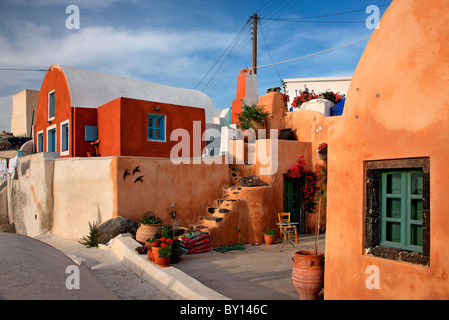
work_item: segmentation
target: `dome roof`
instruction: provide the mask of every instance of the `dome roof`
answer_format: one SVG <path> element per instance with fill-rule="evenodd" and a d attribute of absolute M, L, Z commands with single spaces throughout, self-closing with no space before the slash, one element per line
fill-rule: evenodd
<path fill-rule="evenodd" d="M 124 78 L 76 68 L 63 66 L 57 66 L 62 69 L 67 80 L 70 92 L 72 107 L 96 108 L 116 98 L 123 97 L 185 106 L 201 108 L 205 109 L 206 118 L 206 122 L 210 122 L 221 110 L 217 109 L 210 97 L 202 92 L 194 90 L 167 86 L 143 81 Z"/>

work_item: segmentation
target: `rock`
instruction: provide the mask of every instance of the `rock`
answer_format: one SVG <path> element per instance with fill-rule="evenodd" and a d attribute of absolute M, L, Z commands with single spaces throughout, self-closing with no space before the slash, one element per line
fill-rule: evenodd
<path fill-rule="evenodd" d="M 134 220 L 121 217 L 116 217 L 105 222 L 99 225 L 98 230 L 99 231 L 98 242 L 100 244 L 106 244 L 113 238 L 114 238 L 120 234 L 126 233 L 130 233 L 134 239 L 137 230 L 140 224 Z"/>

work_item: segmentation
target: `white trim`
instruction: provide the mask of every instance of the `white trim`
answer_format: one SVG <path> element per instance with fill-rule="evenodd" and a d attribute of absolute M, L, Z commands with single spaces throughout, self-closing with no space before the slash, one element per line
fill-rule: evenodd
<path fill-rule="evenodd" d="M 58 137 L 57 132 L 57 128 L 56 124 L 53 125 L 46 128 L 46 133 L 47 137 L 46 142 L 46 152 L 52 152 L 54 151 L 49 151 L 49 145 L 48 132 L 51 130 L 55 129 L 55 151 L 53 152 L 57 152 L 57 141 Z"/>
<path fill-rule="evenodd" d="M 48 92 L 48 94 L 47 101 L 48 99 L 47 107 L 47 111 L 48 121 L 51 121 L 55 119 L 55 114 L 51 119 L 50 116 L 50 95 L 53 93 L 55 93 L 55 89 L 54 89 Z M 54 112 L 56 115 L 56 95 L 54 95 L 55 97 L 55 108 Z"/>
<path fill-rule="evenodd" d="M 70 126 L 69 119 L 66 120 L 60 123 L 60 155 L 63 156 L 69 155 L 70 151 Z M 67 150 L 65 151 L 62 150 L 63 143 L 63 138 L 62 136 L 63 132 L 62 128 L 66 123 L 68 127 L 67 136 Z"/>
<path fill-rule="evenodd" d="M 41 133 L 42 137 L 42 142 L 43 142 L 44 134 L 44 131 L 42 130 L 38 132 L 37 131 L 36 138 L 36 152 L 44 152 L 44 147 L 43 143 L 42 144 L 42 149 L 43 150 L 39 151 L 39 136 Z"/>

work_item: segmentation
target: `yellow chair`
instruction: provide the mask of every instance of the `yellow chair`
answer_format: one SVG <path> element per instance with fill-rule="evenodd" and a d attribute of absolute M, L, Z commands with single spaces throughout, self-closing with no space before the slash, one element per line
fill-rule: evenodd
<path fill-rule="evenodd" d="M 280 212 L 282 213 L 278 213 L 279 222 L 281 223 L 284 222 L 290 222 L 290 212 Z M 281 231 L 281 238 L 283 235 L 283 229 L 285 228 L 285 230 L 294 229 L 294 231 L 290 234 L 295 236 L 295 242 L 298 243 L 297 236 L 297 230 L 296 226 L 292 225 L 293 226 L 287 226 L 285 227 L 280 229 Z"/>

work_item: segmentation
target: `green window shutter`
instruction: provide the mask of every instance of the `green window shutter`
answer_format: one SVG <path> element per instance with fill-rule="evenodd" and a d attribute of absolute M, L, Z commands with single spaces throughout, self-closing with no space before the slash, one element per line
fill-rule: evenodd
<path fill-rule="evenodd" d="M 423 201 L 422 192 L 422 170 L 398 170 L 396 171 L 388 171 L 382 173 L 381 215 L 381 245 L 414 251 L 422 252 L 422 233 L 423 229 L 422 206 Z"/>

